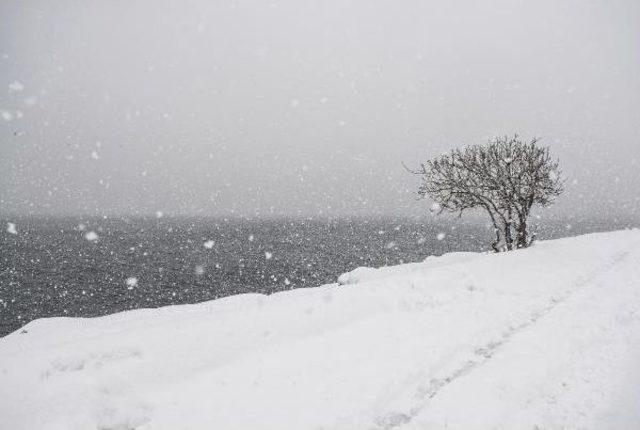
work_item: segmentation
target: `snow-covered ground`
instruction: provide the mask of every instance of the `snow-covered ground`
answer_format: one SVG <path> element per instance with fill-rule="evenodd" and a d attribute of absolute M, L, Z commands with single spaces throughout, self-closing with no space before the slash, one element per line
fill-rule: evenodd
<path fill-rule="evenodd" d="M 563 428 L 618 429 L 640 428 L 640 230 L 631 230 L 536 243 L 533 248 L 502 254 L 451 254 L 415 264 L 379 269 L 360 269 L 340 277 L 340 283 L 264 296 L 256 294 L 236 296 L 201 304 L 132 311 L 94 319 L 51 318 L 35 321 L 0 341 L 0 429 L 66 429 L 212 429 L 223 430 L 298 429 L 558 429 Z"/>

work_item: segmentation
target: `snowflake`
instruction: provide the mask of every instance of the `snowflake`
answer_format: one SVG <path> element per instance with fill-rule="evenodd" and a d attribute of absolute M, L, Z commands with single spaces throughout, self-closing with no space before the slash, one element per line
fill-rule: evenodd
<path fill-rule="evenodd" d="M 17 230 L 16 225 L 15 223 L 8 222 L 7 225 L 6 231 L 11 234 L 15 235 L 17 234 Z"/>
<path fill-rule="evenodd" d="M 9 88 L 10 92 L 20 92 L 24 89 L 24 85 L 20 82 L 16 80 L 10 84 L 9 83 Z"/>

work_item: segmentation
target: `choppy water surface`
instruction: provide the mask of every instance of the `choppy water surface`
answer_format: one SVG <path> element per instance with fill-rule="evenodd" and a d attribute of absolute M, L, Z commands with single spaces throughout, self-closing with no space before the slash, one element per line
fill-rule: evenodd
<path fill-rule="evenodd" d="M 128 309 L 198 302 L 234 294 L 252 292 L 267 293 L 334 282 L 339 274 L 359 266 L 381 266 L 421 260 L 428 256 L 453 251 L 472 251 L 487 250 L 491 235 L 486 225 L 455 220 L 442 221 L 427 219 L 420 221 L 395 219 L 289 220 L 258 221 L 172 218 L 145 219 L 107 218 L 86 219 L 64 218 L 25 218 L 14 220 L 17 235 L 4 231 L 0 236 L 0 337 L 35 319 L 48 316 L 98 316 Z M 561 222 L 542 228 L 542 237 L 553 237 L 608 228 L 592 223 L 569 229 Z M 608 227 L 621 228 L 627 224 L 620 222 Z"/>

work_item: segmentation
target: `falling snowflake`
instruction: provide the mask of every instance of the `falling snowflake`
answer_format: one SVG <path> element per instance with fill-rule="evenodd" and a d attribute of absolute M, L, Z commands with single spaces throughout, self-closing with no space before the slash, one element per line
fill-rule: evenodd
<path fill-rule="evenodd" d="M 85 232 L 84 238 L 89 241 L 95 241 L 99 238 L 97 233 L 93 232 L 95 231 L 90 231 L 86 233 Z"/>
<path fill-rule="evenodd" d="M 249 241 L 253 241 L 254 239 L 254 235 L 252 234 L 250 235 L 249 235 L 248 239 Z"/>
<path fill-rule="evenodd" d="M 13 115 L 11 112 L 4 110 L 0 112 L 0 116 L 6 121 L 12 121 L 13 119 Z"/>
<path fill-rule="evenodd" d="M 8 222 L 7 224 L 6 231 L 11 234 L 16 235 L 17 235 L 17 228 L 15 223 Z"/>
<path fill-rule="evenodd" d="M 138 284 L 138 279 L 135 277 L 130 277 L 125 280 L 126 286 L 127 284 L 127 289 L 131 290 L 132 289 Z"/>
<path fill-rule="evenodd" d="M 98 160 L 99 158 L 99 156 L 97 152 L 96 151 L 92 151 L 91 154 L 91 158 L 95 160 Z"/>
<path fill-rule="evenodd" d="M 199 276 L 203 275 L 205 271 L 204 267 L 201 265 L 197 265 L 195 268 L 195 274 Z"/>
<path fill-rule="evenodd" d="M 273 256 L 274 255 L 270 252 L 265 252 L 265 258 L 266 260 L 270 260 Z"/>
<path fill-rule="evenodd" d="M 164 215 L 162 211 L 156 211 L 155 214 L 156 218 L 162 218 Z"/>
<path fill-rule="evenodd" d="M 9 88 L 10 92 L 20 92 L 24 89 L 24 85 L 20 82 L 16 80 L 10 84 L 9 83 Z"/>
<path fill-rule="evenodd" d="M 446 234 L 443 232 L 441 232 L 437 234 L 436 237 L 438 241 L 442 241 L 444 238 L 445 240 Z"/>
<path fill-rule="evenodd" d="M 215 242 L 212 240 L 208 240 L 204 242 L 203 246 L 207 249 L 212 249 L 214 245 Z"/>

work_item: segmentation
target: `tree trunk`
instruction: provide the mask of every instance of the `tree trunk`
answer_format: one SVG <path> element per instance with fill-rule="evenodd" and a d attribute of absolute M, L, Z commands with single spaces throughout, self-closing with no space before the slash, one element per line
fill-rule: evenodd
<path fill-rule="evenodd" d="M 494 232 L 496 236 L 496 240 L 491 245 L 492 249 L 496 252 L 501 252 L 499 245 L 501 241 L 501 231 L 499 227 L 499 225 L 494 215 L 488 205 L 483 205 L 483 206 L 487 212 L 493 224 L 494 230 Z"/>
<path fill-rule="evenodd" d="M 509 221 L 504 224 L 504 230 L 506 246 L 509 251 L 513 249 L 513 241 L 511 229 L 513 224 Z"/>
<path fill-rule="evenodd" d="M 496 236 L 496 240 L 491 244 L 492 248 L 496 253 L 501 252 L 499 245 L 501 241 L 501 232 L 497 225 L 494 222 L 494 231 Z"/>
<path fill-rule="evenodd" d="M 527 229 L 526 219 L 522 219 L 518 224 L 516 228 L 517 234 L 517 248 L 525 248 L 529 246 L 529 243 Z"/>

